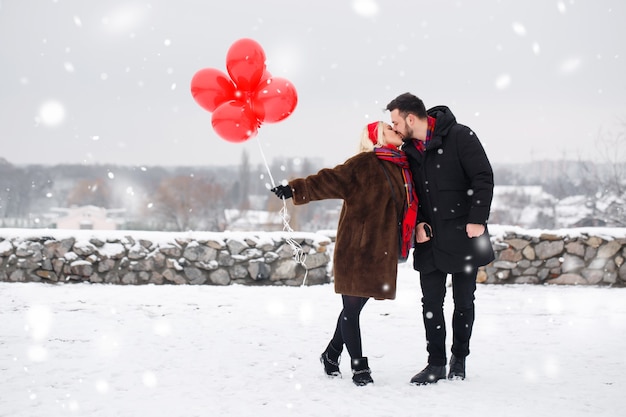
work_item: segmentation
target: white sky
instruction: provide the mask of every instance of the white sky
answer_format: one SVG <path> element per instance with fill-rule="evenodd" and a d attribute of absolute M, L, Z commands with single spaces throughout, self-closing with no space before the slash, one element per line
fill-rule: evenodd
<path fill-rule="evenodd" d="M 246 148 L 252 162 L 262 163 L 259 140 L 268 160 L 283 156 L 321 158 L 325 165 L 338 164 L 354 153 L 364 123 L 389 116 L 381 111 L 389 100 L 408 90 L 423 98 L 427 106 L 449 105 L 459 121 L 472 127 L 482 140 L 493 163 L 593 156 L 592 143 L 601 132 L 623 132 L 626 113 L 626 3 L 619 0 L 533 0 L 427 1 L 323 0 L 306 3 L 291 1 L 222 1 L 164 0 L 87 2 L 78 0 L 0 1 L 0 156 L 13 163 L 69 163 L 143 165 L 213 165 L 238 164 Z M 258 137 L 242 144 L 230 144 L 212 132 L 211 115 L 196 104 L 189 91 L 190 80 L 197 70 L 209 67 L 225 71 L 227 50 L 235 40 L 246 37 L 256 40 L 265 50 L 269 72 L 290 80 L 297 89 L 299 101 L 294 113 L 282 122 L 261 126 Z"/>
<path fill-rule="evenodd" d="M 369 301 L 361 315 L 364 353 L 369 359 L 374 385 L 355 387 L 351 380 L 349 357 L 344 351 L 341 364 L 343 379 L 328 380 L 318 359 L 331 336 L 342 301 L 330 285 L 308 287 L 178 286 L 131 286 L 75 284 L 0 283 L 3 329 L 0 344 L 0 416 L 178 417 L 375 416 L 411 417 L 415 416 L 602 417 L 621 416 L 626 406 L 624 364 L 621 353 L 626 329 L 626 305 L 623 301 L 626 289 L 570 286 L 480 285 L 477 291 L 477 315 L 465 381 L 439 381 L 436 385 L 419 387 L 408 384 L 411 377 L 425 366 L 427 358 L 421 313 L 419 279 L 408 263 L 400 266 L 396 301 Z M 452 299 L 449 291 L 446 300 L 448 326 L 450 322 Z"/>

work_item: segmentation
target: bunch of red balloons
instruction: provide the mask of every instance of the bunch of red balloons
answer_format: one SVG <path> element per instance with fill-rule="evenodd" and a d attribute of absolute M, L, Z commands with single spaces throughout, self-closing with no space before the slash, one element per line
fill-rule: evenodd
<path fill-rule="evenodd" d="M 196 102 L 203 108 L 212 113 L 212 127 L 221 138 L 231 142 L 243 142 L 255 136 L 262 123 L 273 123 L 285 120 L 294 110 L 297 103 L 297 94 L 293 85 L 286 79 L 272 76 L 267 70 L 265 62 L 266 58 L 264 50 L 255 40 L 244 38 L 233 43 L 227 52 L 226 61 L 227 74 L 215 68 L 200 69 L 193 77 L 191 83 L 191 93 Z"/>

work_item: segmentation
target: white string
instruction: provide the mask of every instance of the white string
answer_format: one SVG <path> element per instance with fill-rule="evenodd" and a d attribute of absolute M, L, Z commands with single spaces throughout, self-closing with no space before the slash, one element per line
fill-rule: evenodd
<path fill-rule="evenodd" d="M 303 250 L 300 244 L 288 236 L 285 241 L 292 249 L 294 260 L 303 267 L 305 271 L 302 286 L 306 285 L 306 279 L 308 274 L 308 270 L 305 263 L 306 259 L 306 255 Z M 279 212 L 283 223 L 283 231 L 290 233 L 294 232 L 289 223 L 290 217 L 287 211 L 286 199 L 282 197 L 283 205 Z M 272 188 L 276 187 L 275 183 L 266 159 L 260 141 L 257 134 L 257 141 L 259 148 L 262 157 L 270 179 Z"/>
<path fill-rule="evenodd" d="M 260 139 L 258 139 L 258 134 L 257 137 L 257 143 L 266 168 L 269 176 L 270 178 L 272 188 L 276 187 L 275 186 L 275 183 L 270 170 L 266 159 L 261 145 Z"/>

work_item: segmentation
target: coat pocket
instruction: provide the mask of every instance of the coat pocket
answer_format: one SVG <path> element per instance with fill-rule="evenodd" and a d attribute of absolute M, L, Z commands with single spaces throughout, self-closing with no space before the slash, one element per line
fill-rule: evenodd
<path fill-rule="evenodd" d="M 457 184 L 449 182 L 441 181 L 439 183 L 437 210 L 438 212 L 438 216 L 442 219 L 453 219 L 459 217 L 468 215 L 471 203 L 471 199 L 468 188 L 462 184 Z"/>

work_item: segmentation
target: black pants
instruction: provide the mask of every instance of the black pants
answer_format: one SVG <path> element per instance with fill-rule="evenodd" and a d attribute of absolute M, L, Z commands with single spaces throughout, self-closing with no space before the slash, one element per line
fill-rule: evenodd
<path fill-rule="evenodd" d="M 423 319 L 426 333 L 428 357 L 428 363 L 432 365 L 446 365 L 447 361 L 445 344 L 446 338 L 446 327 L 443 308 L 446 291 L 446 283 L 447 273 L 438 270 L 420 275 L 420 280 L 422 292 Z M 475 315 L 474 301 L 475 297 L 477 269 L 452 274 L 452 284 L 454 307 L 452 322 L 453 335 L 451 352 L 457 357 L 467 357 L 470 352 L 469 347 Z"/>
<path fill-rule="evenodd" d="M 354 296 L 342 295 L 343 308 L 338 318 L 335 331 L 331 343 L 335 350 L 341 352 L 345 343 L 345 345 L 351 358 L 362 358 L 362 349 L 360 325 L 360 313 L 369 298 L 360 297 Z"/>

